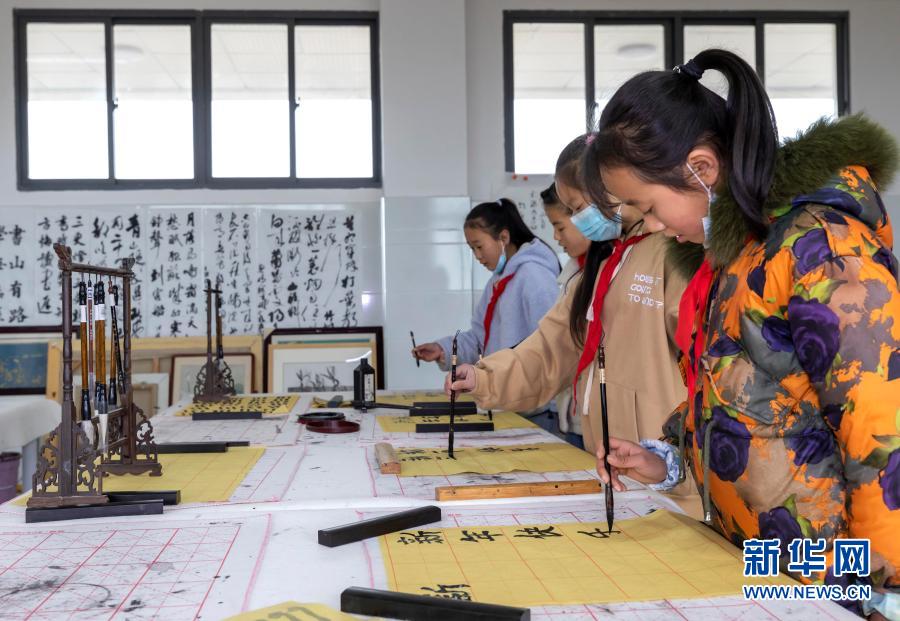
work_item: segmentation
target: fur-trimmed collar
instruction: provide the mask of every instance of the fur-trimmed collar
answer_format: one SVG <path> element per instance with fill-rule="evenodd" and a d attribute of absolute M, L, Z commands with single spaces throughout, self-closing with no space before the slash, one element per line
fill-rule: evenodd
<path fill-rule="evenodd" d="M 805 132 L 787 141 L 778 149 L 773 184 L 765 205 L 766 212 L 773 212 L 786 205 L 797 195 L 809 193 L 819 188 L 844 167 L 854 165 L 866 167 L 873 181 L 881 188 L 886 187 L 892 180 L 898 164 L 898 149 L 896 141 L 885 129 L 859 114 L 832 121 L 823 119 L 815 123 Z M 750 231 L 746 220 L 726 185 L 718 184 L 719 193 L 711 209 L 712 225 L 708 255 L 714 267 L 722 267 L 732 262 L 746 244 Z M 703 256 L 696 244 L 680 244 L 673 241 L 668 250 L 668 257 L 684 275 L 690 278 L 699 266 Z"/>

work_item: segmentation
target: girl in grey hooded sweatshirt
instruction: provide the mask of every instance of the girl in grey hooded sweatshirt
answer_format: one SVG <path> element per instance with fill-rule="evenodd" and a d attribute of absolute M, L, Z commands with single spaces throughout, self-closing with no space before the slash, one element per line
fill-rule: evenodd
<path fill-rule="evenodd" d="M 460 332 L 458 338 L 458 364 L 473 364 L 478 361 L 480 352 L 486 356 L 499 350 L 514 347 L 536 330 L 539 321 L 554 304 L 558 296 L 559 288 L 556 278 L 560 272 L 560 265 L 556 255 L 548 245 L 534 235 L 524 222 L 516 206 L 511 200 L 504 198 L 497 201 L 482 203 L 474 207 L 467 216 L 464 225 L 464 233 L 477 261 L 494 273 L 485 287 L 472 318 L 470 329 Z M 423 344 L 413 350 L 413 354 L 426 361 L 436 361 L 443 371 L 449 370 L 452 335 L 434 342 Z"/>

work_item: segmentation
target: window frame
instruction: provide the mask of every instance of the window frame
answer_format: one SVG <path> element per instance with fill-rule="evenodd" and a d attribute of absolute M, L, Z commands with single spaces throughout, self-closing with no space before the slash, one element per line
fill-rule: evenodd
<path fill-rule="evenodd" d="M 379 20 L 377 12 L 361 11 L 294 11 L 150 10 L 60 10 L 14 9 L 14 82 L 16 145 L 17 189 L 21 191 L 72 190 L 213 189 L 337 189 L 377 188 L 382 186 L 382 149 L 379 40 Z M 29 23 L 102 23 L 105 29 L 108 177 L 104 179 L 32 179 L 28 177 L 28 114 L 27 27 Z M 194 176 L 190 179 L 115 179 L 114 123 L 114 88 L 113 29 L 114 25 L 188 25 L 191 30 L 191 49 Z M 211 95 L 211 25 L 223 23 L 235 24 L 246 23 L 286 24 L 288 33 L 288 71 L 290 175 L 286 177 L 212 177 Z M 370 77 L 372 124 L 372 177 L 297 177 L 295 113 L 296 109 L 294 39 L 296 26 L 365 26 L 369 28 Z"/>
<path fill-rule="evenodd" d="M 580 23 L 584 25 L 585 79 L 585 130 L 589 131 L 599 112 L 595 107 L 594 25 L 662 25 L 664 32 L 664 55 L 666 67 L 674 67 L 684 52 L 684 25 L 752 25 L 755 29 L 755 69 L 765 85 L 765 24 L 800 24 L 825 23 L 834 25 L 836 33 L 836 82 L 838 117 L 850 113 L 849 11 L 550 11 L 508 10 L 503 12 L 503 98 L 504 120 L 504 168 L 507 173 L 515 174 L 514 54 L 513 45 L 513 26 L 522 23 Z"/>

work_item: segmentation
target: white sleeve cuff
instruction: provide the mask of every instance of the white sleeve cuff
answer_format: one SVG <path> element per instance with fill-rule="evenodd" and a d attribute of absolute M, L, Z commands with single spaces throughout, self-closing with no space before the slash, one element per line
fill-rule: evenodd
<path fill-rule="evenodd" d="M 667 468 L 667 475 L 665 480 L 659 483 L 647 485 L 649 488 L 655 491 L 670 491 L 679 483 L 680 473 L 679 455 L 677 449 L 669 443 L 658 440 L 640 440 L 641 446 L 655 454 L 664 460 Z"/>

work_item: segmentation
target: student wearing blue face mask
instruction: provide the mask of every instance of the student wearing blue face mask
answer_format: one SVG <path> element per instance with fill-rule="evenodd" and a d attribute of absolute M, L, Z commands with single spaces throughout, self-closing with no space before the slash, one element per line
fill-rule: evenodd
<path fill-rule="evenodd" d="M 553 306 L 559 291 L 556 279 L 560 271 L 560 264 L 552 249 L 532 233 L 523 220 L 515 204 L 506 198 L 476 205 L 466 217 L 463 229 L 465 237 L 477 261 L 494 274 L 486 285 L 475 312 L 469 330 L 460 332 L 458 339 L 458 362 L 471 364 L 478 361 L 480 351 L 485 355 L 516 346 L 536 329 L 540 319 Z M 420 345 L 413 350 L 413 355 L 424 361 L 435 361 L 444 370 L 449 369 L 452 335 L 436 341 Z"/>
<path fill-rule="evenodd" d="M 499 351 L 473 366 L 459 366 L 453 389 L 472 393 L 480 407 L 526 410 L 546 401 L 565 387 L 575 387 L 572 412 L 559 414 L 581 417 L 581 428 L 586 449 L 594 453 L 602 441 L 602 420 L 599 395 L 597 353 L 602 343 L 604 350 L 610 436 L 633 440 L 659 437 L 661 428 L 675 406 L 684 400 L 685 388 L 678 366 L 678 347 L 674 340 L 680 298 L 687 284 L 685 277 L 665 262 L 667 240 L 661 233 L 647 234 L 640 209 L 609 199 L 615 217 L 607 218 L 590 200 L 583 189 L 581 160 L 592 135 L 581 136 L 570 143 L 559 156 L 555 176 L 556 191 L 561 202 L 571 211 L 571 221 L 591 242 L 581 274 L 569 286 L 566 294 L 542 320 L 537 331 L 513 350 Z M 701 504 L 694 485 L 688 481 L 672 490 L 673 499 L 692 515 L 699 517 Z M 700 244 L 682 245 L 682 251 L 703 254 Z"/>

